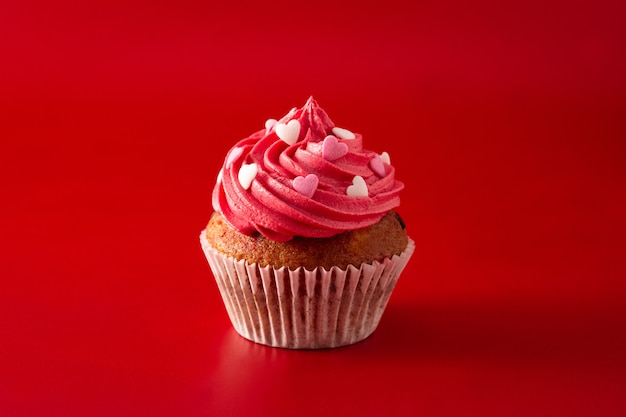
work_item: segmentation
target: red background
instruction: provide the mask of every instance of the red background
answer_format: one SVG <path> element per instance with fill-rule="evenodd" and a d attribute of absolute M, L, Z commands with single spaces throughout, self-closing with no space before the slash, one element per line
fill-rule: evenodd
<path fill-rule="evenodd" d="M 105 2 L 4 0 L 0 10 L 0 416 L 265 416 L 270 415 L 425 416 L 623 416 L 626 412 L 626 214 L 626 88 L 622 2 L 387 1 L 369 5 L 356 1 L 218 5 L 197 1 L 111 1 Z M 233 143 L 304 102 L 311 93 L 338 125 L 363 133 L 368 148 L 389 153 L 405 188 L 400 211 L 418 248 L 399 283 L 375 335 L 356 346 L 324 351 L 291 351 L 268 348 L 245 341 L 232 330 L 197 238 L 211 213 L 210 192 L 224 154 Z"/>

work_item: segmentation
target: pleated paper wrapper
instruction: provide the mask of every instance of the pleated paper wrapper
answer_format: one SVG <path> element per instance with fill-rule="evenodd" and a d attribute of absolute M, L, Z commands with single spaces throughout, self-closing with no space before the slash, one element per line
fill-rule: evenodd
<path fill-rule="evenodd" d="M 282 267 L 277 269 L 270 266 L 263 267 L 219 253 L 208 243 L 204 231 L 200 236 L 202 247 L 214 276 L 230 319 L 236 331 L 245 338 L 257 343 L 277 347 L 297 349 L 314 349 L 338 347 L 355 343 L 369 337 L 376 328 L 398 279 L 414 250 L 414 242 L 410 239 L 407 247 L 403 253 L 373 264 L 362 264 L 359 268 L 349 265 L 345 270 L 334 266 L 330 270 L 320 267 L 310 271 L 303 268 L 292 270 Z"/>

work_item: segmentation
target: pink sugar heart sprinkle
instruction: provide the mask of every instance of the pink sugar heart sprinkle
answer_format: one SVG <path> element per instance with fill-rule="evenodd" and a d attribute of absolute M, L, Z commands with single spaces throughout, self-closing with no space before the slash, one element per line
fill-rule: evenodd
<path fill-rule="evenodd" d="M 313 196 L 318 186 L 319 178 L 314 174 L 309 174 L 305 177 L 299 176 L 293 179 L 293 188 L 301 194 L 309 198 Z"/>
<path fill-rule="evenodd" d="M 241 155 L 243 151 L 243 148 L 236 147 L 229 154 L 226 161 L 225 168 L 228 169 L 231 167 L 232 163 L 236 161 Z"/>
<path fill-rule="evenodd" d="M 328 135 L 324 140 L 322 146 L 322 155 L 323 159 L 330 161 L 336 160 L 344 156 L 348 153 L 348 145 L 340 142 L 336 137 L 332 135 Z"/>
<path fill-rule="evenodd" d="M 265 127 L 267 131 L 269 131 L 276 125 L 277 121 L 276 119 L 268 119 L 265 123 Z"/>
<path fill-rule="evenodd" d="M 384 177 L 386 173 L 385 167 L 382 159 L 380 155 L 377 154 L 370 160 L 369 165 L 373 172 L 380 177 Z"/>

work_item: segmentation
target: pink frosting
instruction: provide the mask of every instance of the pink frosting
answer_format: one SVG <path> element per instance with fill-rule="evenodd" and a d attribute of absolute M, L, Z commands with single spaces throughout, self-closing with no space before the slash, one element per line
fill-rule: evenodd
<path fill-rule="evenodd" d="M 363 228 L 376 223 L 390 210 L 400 205 L 399 194 L 404 185 L 394 178 L 395 168 L 383 162 L 384 176 L 380 169 L 381 160 L 376 152 L 363 149 L 361 134 L 355 134 L 355 139 L 337 139 L 337 143 L 346 143 L 348 152 L 336 159 L 323 156 L 324 141 L 335 126 L 328 116 L 313 99 L 309 99 L 302 109 L 293 109 L 276 124 L 268 123 L 269 128 L 263 129 L 236 144 L 228 153 L 213 192 L 213 209 L 222 214 L 229 223 L 240 232 L 249 235 L 259 232 L 268 238 L 278 241 L 287 241 L 296 236 L 317 238 L 329 237 L 342 232 Z M 290 145 L 277 135 L 275 127 L 295 119 L 300 122 L 300 131 L 296 143 Z M 243 164 L 257 164 L 257 173 L 246 189 L 240 181 L 239 172 Z M 348 188 L 352 186 L 356 176 L 362 177 L 367 187 L 366 195 L 349 195 Z M 313 194 L 309 197 L 313 181 L 309 174 L 314 174 L 319 180 Z M 294 188 L 294 180 L 297 176 L 307 178 L 298 180 L 299 184 Z M 374 165 L 375 172 L 370 165 L 373 159 L 378 159 Z M 307 193 L 301 193 L 305 185 Z"/>

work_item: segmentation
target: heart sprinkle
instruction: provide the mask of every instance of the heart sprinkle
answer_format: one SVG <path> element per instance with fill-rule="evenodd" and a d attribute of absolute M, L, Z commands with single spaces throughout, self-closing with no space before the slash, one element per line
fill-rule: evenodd
<path fill-rule="evenodd" d="M 301 127 L 299 121 L 295 119 L 291 119 L 287 124 L 281 123 L 276 124 L 275 130 L 278 137 L 289 145 L 292 145 L 296 143 L 299 137 Z"/>
<path fill-rule="evenodd" d="M 237 147 L 236 146 L 229 154 L 226 160 L 225 167 L 227 169 L 231 168 L 232 163 L 236 161 L 241 155 L 243 151 L 243 148 Z"/>
<path fill-rule="evenodd" d="M 322 158 L 329 161 L 333 161 L 342 157 L 347 154 L 348 150 L 348 145 L 344 143 L 340 143 L 336 137 L 329 134 L 324 140 L 322 146 Z"/>
<path fill-rule="evenodd" d="M 368 190 L 367 185 L 365 181 L 362 177 L 357 175 L 353 178 L 352 185 L 348 187 L 346 192 L 348 196 L 355 197 L 368 197 Z"/>
<path fill-rule="evenodd" d="M 377 154 L 370 160 L 369 165 L 373 172 L 380 177 L 384 177 L 386 173 L 386 172 L 382 157 Z"/>
<path fill-rule="evenodd" d="M 258 167 L 256 163 L 250 164 L 243 164 L 240 169 L 238 173 L 238 178 L 239 182 L 245 191 L 249 189 L 253 180 L 254 180 L 256 176 L 258 171 Z"/>
<path fill-rule="evenodd" d="M 387 164 L 388 165 L 390 165 L 390 157 L 388 153 L 387 152 L 383 152 L 380 156 L 383 162 Z"/>
<path fill-rule="evenodd" d="M 356 138 L 355 134 L 352 132 L 346 129 L 338 127 L 335 127 L 331 129 L 333 134 L 341 139 L 348 140 L 352 140 Z"/>
<path fill-rule="evenodd" d="M 299 176 L 293 179 L 293 188 L 301 194 L 309 198 L 313 196 L 317 188 L 319 183 L 319 179 L 317 175 L 313 174 L 309 174 L 305 177 Z"/>
<path fill-rule="evenodd" d="M 276 119 L 268 119 L 265 123 L 265 125 L 266 131 L 270 131 L 272 127 L 273 127 L 276 125 L 277 121 Z"/>

